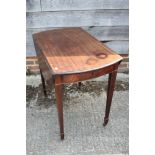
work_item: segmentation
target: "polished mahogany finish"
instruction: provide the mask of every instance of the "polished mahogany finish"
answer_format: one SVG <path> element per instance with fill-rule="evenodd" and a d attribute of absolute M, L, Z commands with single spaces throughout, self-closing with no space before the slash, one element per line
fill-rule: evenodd
<path fill-rule="evenodd" d="M 68 83 L 79 82 L 79 88 L 82 81 L 101 76 L 105 74 L 109 74 L 109 78 L 107 95 L 106 112 L 104 120 L 104 127 L 108 122 L 109 116 L 112 99 L 117 71 L 119 65 L 122 59 L 122 57 L 114 52 L 102 43 L 80 28 L 65 28 L 63 29 L 52 30 L 40 32 L 33 35 L 34 42 L 38 58 L 41 76 L 44 92 L 45 96 L 46 94 L 45 82 L 50 85 L 54 84 L 57 102 L 58 115 L 60 127 L 60 131 L 61 139 L 64 139 L 64 130 L 63 115 L 62 92 L 62 85 Z"/>

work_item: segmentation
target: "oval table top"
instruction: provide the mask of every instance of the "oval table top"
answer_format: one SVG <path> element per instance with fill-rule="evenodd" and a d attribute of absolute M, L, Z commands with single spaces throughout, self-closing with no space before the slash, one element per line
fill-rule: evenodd
<path fill-rule="evenodd" d="M 63 74 L 78 73 L 90 71 L 95 70 L 109 66 L 122 60 L 122 57 L 114 52 L 109 48 L 81 28 L 63 28 L 65 29 L 60 29 L 44 31 L 39 33 L 33 34 L 33 36 L 35 44 L 43 54 L 53 73 L 54 74 Z"/>

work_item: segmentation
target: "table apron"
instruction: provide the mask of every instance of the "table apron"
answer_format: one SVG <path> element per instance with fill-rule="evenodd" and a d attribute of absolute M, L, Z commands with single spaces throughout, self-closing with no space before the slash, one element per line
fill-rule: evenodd
<path fill-rule="evenodd" d="M 56 75 L 55 78 L 55 80 L 58 76 L 59 80 L 57 80 L 56 79 L 55 84 L 59 84 L 63 83 L 61 84 L 70 83 L 79 82 L 81 81 L 88 80 L 90 79 L 99 77 L 103 75 L 108 74 L 112 72 L 113 72 L 118 69 L 118 66 L 120 62 L 117 62 L 117 63 L 110 66 L 95 70 L 81 73 L 68 74 L 62 75 Z"/>

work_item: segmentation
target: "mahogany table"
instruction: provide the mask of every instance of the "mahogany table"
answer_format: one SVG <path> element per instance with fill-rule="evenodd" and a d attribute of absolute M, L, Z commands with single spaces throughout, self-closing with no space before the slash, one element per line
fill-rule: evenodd
<path fill-rule="evenodd" d="M 33 38 L 38 58 L 42 83 L 45 96 L 46 92 L 45 84 L 52 86 L 54 83 L 57 103 L 58 117 L 59 118 L 60 132 L 61 139 L 64 139 L 64 128 L 63 115 L 62 92 L 62 88 L 63 84 L 78 82 L 80 83 L 82 81 L 101 76 L 105 74 L 109 74 L 106 108 L 103 126 L 104 126 L 108 123 L 110 110 L 114 88 L 117 72 L 118 67 L 122 59 L 122 57 L 114 52 L 102 43 L 97 40 L 84 30 L 80 28 L 66 28 L 62 29 L 44 31 L 39 33 L 33 34 Z"/>

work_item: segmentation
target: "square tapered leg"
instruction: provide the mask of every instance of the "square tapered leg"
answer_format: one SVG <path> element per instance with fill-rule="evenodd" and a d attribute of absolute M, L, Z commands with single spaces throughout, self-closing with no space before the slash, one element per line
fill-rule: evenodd
<path fill-rule="evenodd" d="M 63 111 L 62 96 L 62 84 L 55 84 L 55 91 L 57 103 L 58 118 L 59 120 L 60 132 L 60 136 L 63 141 L 64 138 L 64 128 L 63 115 Z"/>
<path fill-rule="evenodd" d="M 44 94 L 45 98 L 47 95 L 45 82 L 41 69 L 40 71 L 42 84 Z"/>
<path fill-rule="evenodd" d="M 117 72 L 118 71 L 115 71 L 109 74 L 108 85 L 107 96 L 106 107 L 104 120 L 104 124 L 102 125 L 106 126 L 109 120 L 109 115 L 112 101 L 113 93 L 115 85 L 116 78 Z"/>

